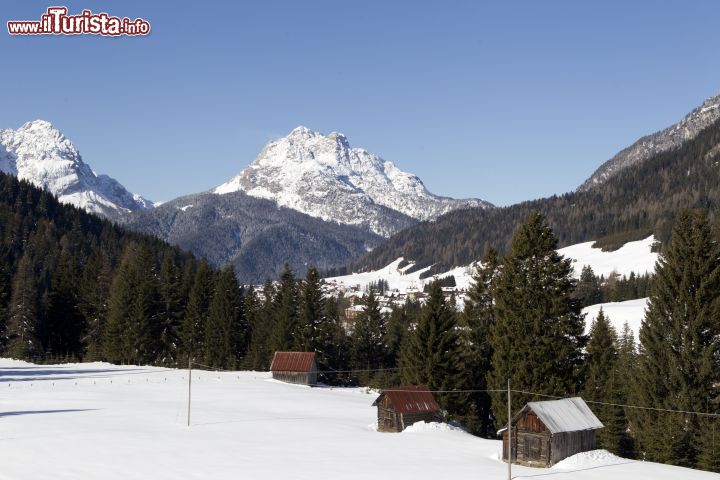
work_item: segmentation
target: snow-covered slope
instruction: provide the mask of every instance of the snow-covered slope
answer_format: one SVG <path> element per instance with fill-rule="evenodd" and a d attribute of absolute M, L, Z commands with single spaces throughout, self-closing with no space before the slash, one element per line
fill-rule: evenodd
<path fill-rule="evenodd" d="M 431 267 L 422 268 L 412 272 L 408 272 L 416 265 L 412 262 L 406 262 L 405 266 L 399 267 L 405 258 L 400 257 L 381 269 L 377 270 L 346 275 L 326 278 L 326 283 L 348 287 L 356 287 L 361 290 L 371 283 L 376 283 L 381 279 L 387 281 L 390 289 L 402 292 L 423 290 L 424 286 L 435 279 L 454 275 L 457 288 L 468 289 L 476 268 L 475 264 L 455 268 L 447 272 L 433 276 L 421 278 Z"/>
<path fill-rule="evenodd" d="M 252 196 L 274 200 L 280 205 L 295 209 L 312 216 L 340 223 L 365 226 L 380 235 L 387 236 L 407 226 L 407 219 L 430 220 L 455 209 L 473 207 L 492 207 L 488 202 L 477 199 L 452 199 L 431 194 L 417 176 L 400 170 L 391 162 L 360 148 L 351 148 L 345 135 L 334 132 L 326 136 L 301 126 L 295 129 L 287 136 L 268 144 L 251 164 L 229 181 L 217 187 L 213 192 L 220 194 L 241 190 Z"/>
<path fill-rule="evenodd" d="M 605 252 L 598 248 L 592 248 L 594 241 L 568 246 L 557 251 L 567 258 L 573 259 L 575 277 L 579 277 L 584 266 L 589 265 L 597 276 L 603 275 L 607 278 L 611 274 L 628 275 L 632 272 L 641 275 L 648 273 L 653 274 L 659 254 L 650 250 L 656 241 L 652 235 L 643 240 L 628 242 L 619 249 L 614 251 Z"/>
<path fill-rule="evenodd" d="M 665 152 L 677 147 L 684 142 L 693 138 L 705 128 L 709 126 L 720 118 L 720 94 L 708 99 L 682 119 L 680 122 L 654 134 L 641 138 L 632 145 L 619 152 L 612 158 L 599 167 L 577 190 L 581 191 L 590 189 L 600 185 L 619 172 L 628 167 L 647 160 L 660 153 Z"/>
<path fill-rule="evenodd" d="M 1 477 L 5 480 L 106 480 L 223 479 L 365 480 L 370 479 L 419 480 L 456 479 L 491 480 L 506 477 L 507 466 L 498 459 L 502 442 L 474 437 L 456 428 L 438 424 L 419 424 L 404 433 L 379 433 L 374 428 L 377 412 L 371 405 L 377 395 L 362 389 L 314 388 L 285 384 L 271 380 L 266 372 L 193 372 L 191 427 L 186 426 L 188 380 L 186 371 L 102 364 L 34 365 L 0 358 L 0 443 L 2 447 Z M 717 474 L 646 462 L 620 459 L 599 450 L 574 456 L 549 469 L 513 466 L 514 478 L 593 480 L 693 480 L 718 479 Z"/>
<path fill-rule="evenodd" d="M 650 236 L 644 240 L 629 242 L 616 251 L 604 252 L 598 248 L 592 248 L 593 241 L 587 242 L 566 247 L 558 250 L 560 254 L 573 260 L 574 276 L 579 277 L 584 266 L 589 264 L 597 276 L 603 275 L 607 278 L 611 274 L 628 275 L 632 272 L 641 275 L 647 273 L 653 273 L 655 264 L 658 258 L 658 253 L 650 251 L 655 241 L 654 237 Z M 350 287 L 359 286 L 360 290 L 371 283 L 376 283 L 381 279 L 387 281 L 390 289 L 397 289 L 401 291 L 418 289 L 422 290 L 425 284 L 436 278 L 454 276 L 458 288 L 467 289 L 470 284 L 477 264 L 473 264 L 457 267 L 445 272 L 425 278 L 419 277 L 430 269 L 430 266 L 410 273 L 407 272 L 415 265 L 412 261 L 400 268 L 399 266 L 404 259 L 401 257 L 381 269 L 335 277 L 326 278 L 327 282 Z"/>
<path fill-rule="evenodd" d="M 586 333 L 588 332 L 592 323 L 597 317 L 599 311 L 602 307 L 604 314 L 609 320 L 618 333 L 622 332 L 625 323 L 627 322 L 629 327 L 633 332 L 637 343 L 639 340 L 639 333 L 640 329 L 647 305 L 648 298 L 644 298 L 618 302 L 612 302 L 593 305 L 584 308 L 582 312 L 586 314 Z"/>
<path fill-rule="evenodd" d="M 16 130 L 8 129 L 0 130 L 0 170 L 27 181 L 56 195 L 61 202 L 71 204 L 93 213 L 110 216 L 120 213 L 153 207 L 152 203 L 140 196 L 130 193 L 117 181 L 105 175 L 97 175 L 82 159 L 79 152 L 72 142 L 48 122 L 43 120 L 36 120 L 25 124 Z"/>

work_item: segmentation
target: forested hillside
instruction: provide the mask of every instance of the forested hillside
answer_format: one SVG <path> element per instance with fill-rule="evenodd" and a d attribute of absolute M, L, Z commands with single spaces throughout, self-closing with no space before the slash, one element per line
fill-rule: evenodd
<path fill-rule="evenodd" d="M 109 344 L 106 327 L 108 316 L 114 313 L 118 319 L 118 328 L 135 334 L 140 341 L 126 347 L 137 352 L 138 358 L 158 360 L 162 357 L 168 360 L 176 353 L 167 334 L 178 320 L 175 312 L 184 307 L 193 274 L 200 262 L 191 255 L 151 236 L 132 233 L 77 208 L 59 203 L 54 196 L 12 176 L 0 174 L 0 352 L 18 358 L 40 358 L 58 355 L 91 359 L 107 358 L 104 352 Z M 121 279 L 131 285 L 136 295 L 121 304 L 117 294 L 122 293 Z"/>
<path fill-rule="evenodd" d="M 720 122 L 716 122 L 693 139 L 670 151 L 660 154 L 645 162 L 628 168 L 607 182 L 593 189 L 525 202 L 508 207 L 490 210 L 474 209 L 451 212 L 432 222 L 424 222 L 398 233 L 382 245 L 352 262 L 349 266 L 329 272 L 336 275 L 371 268 L 379 268 L 402 256 L 416 262 L 416 269 L 435 263 L 434 273 L 478 260 L 489 246 L 496 247 L 501 253 L 507 251 L 513 232 L 533 209 L 546 216 L 562 246 L 613 236 L 611 244 L 640 239 L 652 231 L 663 244 L 668 240 L 673 220 L 681 208 L 703 208 L 713 212 L 720 202 Z"/>

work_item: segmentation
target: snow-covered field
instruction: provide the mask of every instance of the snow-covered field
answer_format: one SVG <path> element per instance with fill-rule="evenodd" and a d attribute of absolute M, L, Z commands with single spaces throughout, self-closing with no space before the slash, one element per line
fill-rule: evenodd
<path fill-rule="evenodd" d="M 558 250 L 559 253 L 574 260 L 575 277 L 579 277 L 584 266 L 589 264 L 597 276 L 603 275 L 607 278 L 613 272 L 623 275 L 628 275 L 632 272 L 638 274 L 653 273 L 658 254 L 651 251 L 651 247 L 656 241 L 653 235 L 645 239 L 627 243 L 617 250 L 609 252 L 604 252 L 600 249 L 592 247 L 593 241 L 572 245 Z"/>
<path fill-rule="evenodd" d="M 583 313 L 586 313 L 586 332 L 588 332 L 594 319 L 597 317 L 600 308 L 602 308 L 605 315 L 610 321 L 619 334 L 622 332 L 625 322 L 627 322 L 635 337 L 636 343 L 639 341 L 639 332 L 641 324 L 645 314 L 648 298 L 644 298 L 618 302 L 614 302 L 598 304 L 589 306 L 583 309 Z"/>
<path fill-rule="evenodd" d="M 629 242 L 619 249 L 611 252 L 604 252 L 600 249 L 592 248 L 594 241 L 568 246 L 557 251 L 565 257 L 573 259 L 574 276 L 579 277 L 583 267 L 587 264 L 591 266 L 596 275 L 608 277 L 611 273 L 615 272 L 621 275 L 628 275 L 632 272 L 639 274 L 652 273 L 659 254 L 650 251 L 656 240 L 651 236 L 644 240 Z M 387 280 L 390 288 L 405 292 L 409 290 L 422 290 L 426 283 L 432 281 L 433 277 L 421 279 L 420 275 L 427 271 L 430 267 L 410 273 L 406 272 L 413 266 L 412 262 L 401 268 L 397 268 L 404 258 L 400 257 L 388 265 L 378 270 L 328 278 L 327 282 L 348 287 L 354 287 L 359 286 L 361 290 L 371 282 L 376 282 L 380 279 Z M 465 266 L 460 266 L 438 275 L 438 277 L 454 276 L 458 288 L 467 289 L 471 282 L 475 269 L 475 263 Z"/>
<path fill-rule="evenodd" d="M 481 480 L 505 478 L 506 465 L 498 460 L 500 442 L 475 438 L 456 428 L 434 424 L 417 425 L 402 434 L 379 433 L 374 430 L 375 409 L 370 406 L 376 395 L 361 389 L 310 388 L 283 384 L 269 379 L 267 373 L 247 372 L 231 373 L 193 372 L 192 427 L 186 427 L 187 372 L 147 367 L 124 367 L 98 363 L 55 366 L 39 366 L 0 358 L 0 478 L 4 480 L 75 479 L 349 479 L 387 478 L 416 480 L 449 478 Z M 639 480 L 711 479 L 719 475 L 668 466 L 620 459 L 600 450 L 565 460 L 550 470 L 513 467 L 514 478 Z"/>

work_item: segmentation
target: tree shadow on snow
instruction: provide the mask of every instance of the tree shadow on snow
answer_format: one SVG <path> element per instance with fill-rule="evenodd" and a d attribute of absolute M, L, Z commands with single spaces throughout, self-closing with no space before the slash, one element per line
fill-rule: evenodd
<path fill-rule="evenodd" d="M 57 409 L 55 410 L 34 410 L 18 411 L 0 412 L 0 418 L 5 417 L 27 415 L 39 414 L 58 413 L 78 412 L 98 410 L 99 409 Z"/>
<path fill-rule="evenodd" d="M 121 375 L 155 373 L 149 370 L 125 369 L 41 369 L 26 367 L 8 367 L 0 369 L 0 381 L 28 381 L 69 379 L 80 378 L 105 378 L 113 376 L 112 374 Z M 68 377 L 68 375 L 84 375 L 81 377 Z M 63 375 L 63 377 L 51 377 L 54 375 Z M 46 376 L 50 378 L 37 378 Z"/>

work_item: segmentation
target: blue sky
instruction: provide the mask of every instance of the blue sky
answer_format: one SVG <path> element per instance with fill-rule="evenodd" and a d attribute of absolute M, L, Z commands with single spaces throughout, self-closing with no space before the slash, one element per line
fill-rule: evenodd
<path fill-rule="evenodd" d="M 130 189 L 156 201 L 205 190 L 227 180 L 252 161 L 264 144 L 301 124 L 322 132 L 343 131 L 354 146 L 361 146 L 420 176 L 433 193 L 460 197 L 480 197 L 501 205 L 572 190 L 613 154 L 639 137 L 674 123 L 703 100 L 720 91 L 720 65 L 714 53 L 720 42 L 720 2 L 610 1 L 597 2 L 369 1 L 251 1 L 156 2 L 126 1 L 45 2 L 10 0 L 2 4 L 2 21 L 38 19 L 49 5 L 63 4 L 74 14 L 85 8 L 151 21 L 153 33 L 145 38 L 54 37 L 13 37 L 0 32 L 2 58 L 0 128 L 16 128 L 27 120 L 48 119 L 69 137 L 96 171 L 113 176 Z"/>

